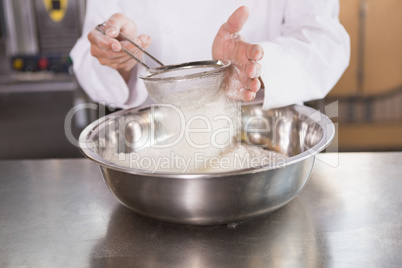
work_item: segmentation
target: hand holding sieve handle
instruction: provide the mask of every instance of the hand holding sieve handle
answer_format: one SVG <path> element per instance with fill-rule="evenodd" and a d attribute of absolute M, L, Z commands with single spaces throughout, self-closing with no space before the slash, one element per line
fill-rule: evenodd
<path fill-rule="evenodd" d="M 139 49 L 145 54 L 148 56 L 161 66 L 164 66 L 164 64 L 162 63 L 153 56 L 150 54 L 137 44 L 126 36 L 124 34 L 120 33 L 119 36 L 128 41 Z M 122 50 L 134 59 L 139 63 L 149 70 L 151 68 L 132 53 L 123 46 L 121 46 Z M 100 28 L 105 26 L 104 22 L 103 24 L 96 25 L 96 29 L 103 34 L 106 35 L 105 31 L 102 28 Z"/>

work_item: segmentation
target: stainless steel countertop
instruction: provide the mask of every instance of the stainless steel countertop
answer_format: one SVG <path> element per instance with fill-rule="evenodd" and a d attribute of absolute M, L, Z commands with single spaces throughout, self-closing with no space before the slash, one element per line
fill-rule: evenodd
<path fill-rule="evenodd" d="M 0 267 L 207 267 L 402 267 L 402 153 L 333 153 L 319 155 L 312 176 L 298 197 L 284 207 L 270 214 L 241 223 L 214 227 L 195 227 L 165 223 L 140 216 L 120 205 L 109 191 L 103 181 L 97 166 L 87 159 L 52 160 L 0 161 Z"/>

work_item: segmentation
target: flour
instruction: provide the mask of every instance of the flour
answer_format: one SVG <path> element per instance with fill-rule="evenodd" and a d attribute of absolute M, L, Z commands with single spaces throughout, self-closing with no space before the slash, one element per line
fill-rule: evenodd
<path fill-rule="evenodd" d="M 168 98 L 174 100 L 175 105 L 159 105 L 153 110 L 154 120 L 150 145 L 128 154 L 109 153 L 103 157 L 117 164 L 135 169 L 139 169 L 154 172 L 192 173 L 214 173 L 256 167 L 264 165 L 275 166 L 283 165 L 286 159 L 284 155 L 258 147 L 240 143 L 241 115 L 241 107 L 240 102 L 228 97 L 223 89 L 217 93 L 210 90 L 205 90 L 204 97 L 196 99 L 192 98 L 190 94 L 171 94 Z"/>

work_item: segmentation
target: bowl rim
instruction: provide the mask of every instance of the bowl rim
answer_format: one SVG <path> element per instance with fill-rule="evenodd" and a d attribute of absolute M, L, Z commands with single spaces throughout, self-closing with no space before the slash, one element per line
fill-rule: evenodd
<path fill-rule="evenodd" d="M 249 174 L 253 174 L 271 170 L 281 169 L 313 157 L 319 153 L 330 145 L 335 136 L 335 128 L 333 123 L 328 116 L 315 109 L 302 105 L 296 104 L 276 109 L 279 109 L 293 107 L 296 111 L 301 112 L 311 118 L 311 116 L 318 117 L 321 119 L 319 120 L 312 119 L 312 123 L 317 123 L 324 131 L 324 135 L 318 143 L 305 151 L 299 154 L 286 158 L 284 164 L 280 166 L 265 165 L 249 168 L 232 170 L 228 171 L 212 173 L 184 173 L 162 172 L 154 172 L 140 169 L 136 169 L 120 165 L 103 158 L 94 151 L 91 146 L 88 146 L 88 141 L 87 137 L 100 125 L 106 121 L 111 117 L 117 117 L 125 114 L 129 111 L 131 113 L 137 113 L 150 108 L 150 106 L 135 108 L 124 109 L 98 119 L 88 125 L 81 133 L 79 137 L 78 144 L 79 149 L 85 157 L 95 162 L 101 166 L 118 171 L 135 175 L 151 177 L 159 177 L 175 179 L 198 179 L 228 177 Z M 242 104 L 242 106 L 262 105 L 261 101 L 256 103 L 252 103 Z"/>
<path fill-rule="evenodd" d="M 187 62 L 178 64 L 159 66 L 161 67 L 152 68 L 143 73 L 139 74 L 138 77 L 143 80 L 150 81 L 164 81 L 168 82 L 171 81 L 175 81 L 187 79 L 199 79 L 211 74 L 218 73 L 223 71 L 227 69 L 231 64 L 231 62 L 227 60 L 207 60 L 205 61 L 201 61 Z M 165 72 L 171 71 L 175 69 L 184 68 L 182 69 L 189 68 L 200 67 L 203 66 L 218 66 L 218 68 L 207 71 L 185 75 L 168 77 L 154 77 L 154 75 Z"/>

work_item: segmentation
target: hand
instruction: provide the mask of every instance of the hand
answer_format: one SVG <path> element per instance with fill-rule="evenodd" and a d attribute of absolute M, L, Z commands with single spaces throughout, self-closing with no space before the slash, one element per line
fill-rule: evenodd
<path fill-rule="evenodd" d="M 252 44 L 245 42 L 238 34 L 245 23 L 249 15 L 249 11 L 247 7 L 243 6 L 238 8 L 220 28 L 214 40 L 212 48 L 212 53 L 213 59 L 220 60 L 228 60 L 232 62 L 231 72 L 228 80 L 226 84 L 227 88 L 227 93 L 230 97 L 241 100 L 250 101 L 254 99 L 257 91 L 261 88 L 261 84 L 258 78 L 259 78 L 261 70 L 261 65 L 257 61 L 261 60 L 264 54 L 263 49 L 260 45 Z"/>
<path fill-rule="evenodd" d="M 144 49 L 147 49 L 151 43 L 151 37 L 144 35 L 137 36 L 137 28 L 135 23 L 122 14 L 118 13 L 111 16 L 105 23 L 104 32 L 105 30 L 106 36 L 94 28 L 88 35 L 88 39 L 91 44 L 91 55 L 97 58 L 101 65 L 105 65 L 118 70 L 125 80 L 128 81 L 132 69 L 137 63 L 134 59 L 125 53 L 121 48 L 122 45 L 140 59 L 143 53 L 132 44 L 127 41 L 123 41 L 119 42 L 118 39 L 119 34 L 122 33 L 135 42 Z"/>

